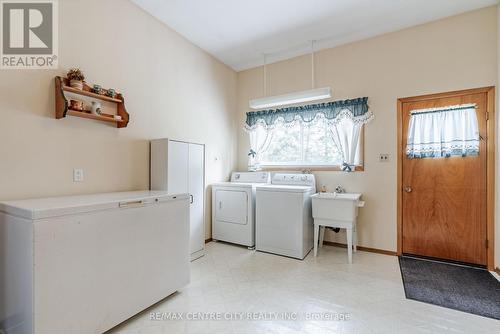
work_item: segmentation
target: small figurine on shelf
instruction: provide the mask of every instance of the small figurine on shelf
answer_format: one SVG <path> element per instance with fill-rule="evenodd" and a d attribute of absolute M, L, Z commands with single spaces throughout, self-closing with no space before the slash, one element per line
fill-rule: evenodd
<path fill-rule="evenodd" d="M 84 103 L 82 101 L 76 100 L 70 100 L 70 109 L 77 111 L 83 111 L 84 107 Z"/>
<path fill-rule="evenodd" d="M 116 92 L 113 88 L 109 88 L 111 89 L 108 89 L 106 94 L 108 97 L 115 98 L 116 96 Z"/>
<path fill-rule="evenodd" d="M 102 94 L 102 87 L 100 85 L 96 84 L 94 84 L 92 90 L 90 90 L 94 93 L 98 94 Z"/>
<path fill-rule="evenodd" d="M 73 68 L 68 71 L 67 76 L 70 86 L 77 89 L 82 90 L 83 90 L 83 82 L 85 78 L 84 74 L 83 73 L 80 69 L 76 68 Z"/>

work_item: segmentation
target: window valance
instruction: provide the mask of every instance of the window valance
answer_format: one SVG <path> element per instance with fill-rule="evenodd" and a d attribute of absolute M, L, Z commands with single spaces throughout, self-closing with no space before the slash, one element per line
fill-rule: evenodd
<path fill-rule="evenodd" d="M 363 97 L 354 99 L 337 101 L 325 103 L 308 105 L 304 106 L 290 107 L 272 110 L 266 110 L 247 113 L 245 128 L 249 131 L 254 130 L 258 125 L 267 129 L 274 128 L 276 124 L 293 124 L 297 121 L 304 123 L 311 123 L 319 117 L 323 117 L 331 124 L 335 124 L 346 118 L 350 119 L 355 123 L 365 124 L 374 117 L 368 107 L 368 97 Z"/>

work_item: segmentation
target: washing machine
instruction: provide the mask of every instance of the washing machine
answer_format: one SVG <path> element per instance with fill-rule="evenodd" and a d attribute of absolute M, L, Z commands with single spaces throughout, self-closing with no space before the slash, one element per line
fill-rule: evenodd
<path fill-rule="evenodd" d="M 231 176 L 230 182 L 226 182 L 216 183 L 212 185 L 212 239 L 218 240 L 246 246 L 252 249 L 255 245 L 255 200 L 256 186 L 270 183 L 270 172 L 233 172 Z"/>
<path fill-rule="evenodd" d="M 303 260 L 313 247 L 313 225 L 311 197 L 316 191 L 315 178 L 313 174 L 290 174 L 278 173 L 273 175 L 271 184 L 256 186 L 256 250 L 291 257 Z"/>

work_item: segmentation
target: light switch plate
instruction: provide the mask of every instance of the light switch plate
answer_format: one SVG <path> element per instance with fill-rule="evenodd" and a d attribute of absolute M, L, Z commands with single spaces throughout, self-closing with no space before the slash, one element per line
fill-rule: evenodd
<path fill-rule="evenodd" d="M 379 157 L 379 162 L 388 162 L 389 160 L 389 154 L 380 154 Z"/>
<path fill-rule="evenodd" d="M 84 180 L 84 173 L 83 169 L 79 168 L 75 168 L 74 170 L 73 168 L 73 182 L 83 182 Z"/>

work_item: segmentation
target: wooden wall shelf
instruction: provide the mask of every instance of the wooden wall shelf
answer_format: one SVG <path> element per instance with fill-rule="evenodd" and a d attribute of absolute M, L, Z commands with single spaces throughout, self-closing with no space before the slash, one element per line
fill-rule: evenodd
<path fill-rule="evenodd" d="M 125 121 L 121 120 L 118 120 L 111 117 L 93 114 L 87 111 L 80 111 L 69 109 L 68 108 L 67 115 L 72 116 L 90 119 L 97 120 L 114 123 L 122 123 Z"/>
<path fill-rule="evenodd" d="M 115 98 L 113 98 L 91 92 L 89 85 L 84 85 L 83 91 L 69 86 L 68 79 L 57 76 L 55 79 L 55 94 L 56 102 L 55 115 L 56 119 L 64 118 L 67 116 L 72 116 L 106 122 L 113 123 L 119 128 L 127 127 L 129 120 L 129 115 L 126 110 L 122 94 L 117 94 Z M 91 98 L 113 103 L 117 104 L 117 115 L 121 116 L 122 120 L 117 120 L 112 117 L 101 115 L 96 115 L 86 111 L 70 110 L 68 99 L 64 92 L 67 92 Z"/>
<path fill-rule="evenodd" d="M 94 93 L 90 91 L 88 91 L 76 89 L 72 87 L 64 85 L 63 87 L 63 91 L 65 91 L 81 95 L 98 99 L 109 102 L 120 103 L 122 103 L 122 100 L 116 98 L 112 98 L 104 95 Z"/>

